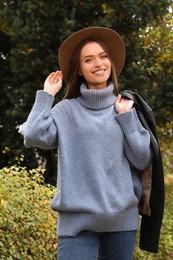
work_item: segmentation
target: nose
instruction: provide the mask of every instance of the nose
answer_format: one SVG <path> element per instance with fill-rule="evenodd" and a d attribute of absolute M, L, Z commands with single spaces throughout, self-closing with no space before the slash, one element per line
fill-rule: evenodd
<path fill-rule="evenodd" d="M 96 58 L 94 64 L 95 67 L 101 67 L 102 66 L 102 62 L 100 58 Z"/>

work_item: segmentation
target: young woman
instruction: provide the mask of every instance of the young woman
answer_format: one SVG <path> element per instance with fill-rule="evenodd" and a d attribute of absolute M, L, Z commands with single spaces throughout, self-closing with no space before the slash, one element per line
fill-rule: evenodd
<path fill-rule="evenodd" d="M 117 77 L 120 73 L 124 65 L 125 55 L 125 50 L 123 41 L 119 34 L 109 28 L 97 27 L 91 27 L 77 32 L 73 34 L 63 42 L 59 50 L 59 62 L 61 70 L 51 73 L 47 78 L 44 84 L 44 89 L 37 92 L 35 103 L 23 127 L 24 142 L 26 147 L 36 146 L 43 149 L 51 149 L 57 147 L 58 155 L 58 174 L 57 193 L 53 199 L 51 205 L 52 209 L 58 211 L 58 234 L 59 238 L 58 253 L 58 260 L 81 260 L 104 259 L 131 260 L 133 254 L 138 224 L 138 206 L 141 195 L 141 184 L 134 169 L 144 170 L 152 160 L 152 155 L 150 147 L 150 135 L 142 126 L 133 107 L 133 101 L 122 98 L 118 93 Z M 63 78 L 67 84 L 66 97 L 52 108 L 54 97 L 61 89 Z"/>

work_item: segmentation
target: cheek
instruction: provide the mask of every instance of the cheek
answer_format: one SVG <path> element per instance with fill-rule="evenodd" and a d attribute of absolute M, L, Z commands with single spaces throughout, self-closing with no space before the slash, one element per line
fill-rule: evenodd
<path fill-rule="evenodd" d="M 79 67 L 79 75 L 81 75 L 85 77 L 86 76 L 87 76 L 90 69 L 91 68 L 87 65 L 83 64 Z"/>

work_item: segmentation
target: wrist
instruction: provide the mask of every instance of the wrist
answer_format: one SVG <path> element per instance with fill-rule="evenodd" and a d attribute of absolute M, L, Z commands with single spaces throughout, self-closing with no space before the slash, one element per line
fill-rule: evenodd
<path fill-rule="evenodd" d="M 53 93 L 53 92 L 49 90 L 49 92 L 47 89 L 43 89 L 43 91 L 48 93 L 48 94 L 53 96 L 53 98 L 56 94 L 57 93 Z"/>

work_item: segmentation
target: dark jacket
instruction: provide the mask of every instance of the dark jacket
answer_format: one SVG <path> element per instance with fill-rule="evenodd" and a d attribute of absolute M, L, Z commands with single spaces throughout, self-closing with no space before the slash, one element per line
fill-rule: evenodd
<path fill-rule="evenodd" d="M 139 209 L 141 215 L 140 238 L 140 248 L 150 252 L 157 253 L 158 249 L 160 234 L 161 225 L 163 217 L 164 205 L 164 175 L 163 171 L 162 160 L 158 138 L 157 133 L 155 119 L 152 109 L 148 105 L 137 93 L 127 90 L 126 90 L 119 93 L 123 96 L 133 100 L 138 116 L 143 126 L 147 129 L 150 134 L 151 142 L 151 146 L 153 154 L 153 158 L 152 163 L 146 170 L 140 173 L 141 182 L 143 190 L 143 192 Z"/>

